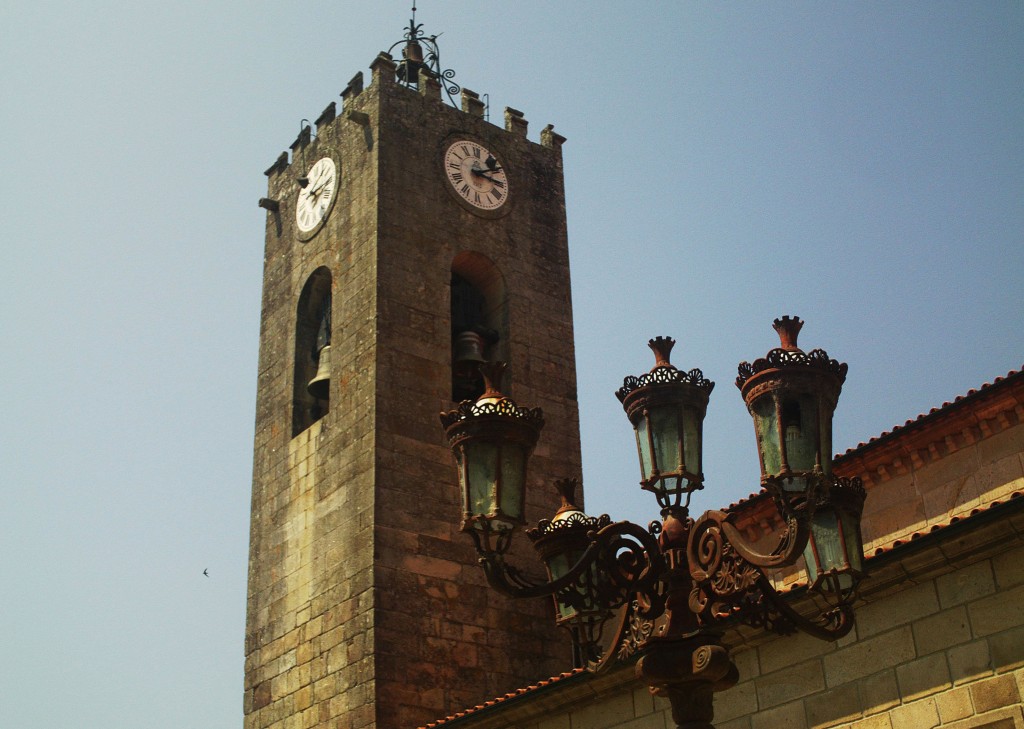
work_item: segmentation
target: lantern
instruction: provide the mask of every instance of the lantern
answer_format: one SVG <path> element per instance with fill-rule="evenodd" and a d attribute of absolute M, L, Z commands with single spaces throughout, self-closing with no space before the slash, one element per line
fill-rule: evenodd
<path fill-rule="evenodd" d="M 773 321 L 782 345 L 753 363 L 741 362 L 736 383 L 754 420 L 763 484 L 771 482 L 781 485 L 782 491 L 806 493 L 811 486 L 813 477 L 831 476 L 832 419 L 848 366 L 829 358 L 825 351 L 816 349 L 807 354 L 797 347 L 797 336 L 804 322 L 798 318 L 785 316 Z"/>
<path fill-rule="evenodd" d="M 635 431 L 641 472 L 641 487 L 655 494 L 662 509 L 686 506 L 692 491 L 701 489 L 703 484 L 702 461 L 702 426 L 710 393 L 715 384 L 705 379 L 699 368 L 686 372 L 677 369 L 669 362 L 670 352 L 676 341 L 667 337 L 659 337 L 648 341 L 657 361 L 651 371 L 639 377 L 627 377 L 617 394 Z"/>
<path fill-rule="evenodd" d="M 527 461 L 538 440 L 544 417 L 540 409 L 520 408 L 495 387 L 505 367 L 505 363 L 488 363 L 481 367 L 485 383 L 485 392 L 475 401 L 464 401 L 454 410 L 441 414 L 441 421 L 456 459 L 463 502 L 463 530 L 488 543 L 492 535 L 497 535 L 497 551 L 506 551 L 512 530 L 518 525 L 525 524 L 524 511 Z"/>
<path fill-rule="evenodd" d="M 847 479 L 832 478 L 826 485 L 818 499 L 810 521 L 810 535 L 804 554 L 811 589 L 823 593 L 836 593 L 841 597 L 856 587 L 863 575 L 863 545 L 860 527 L 862 509 L 866 493 L 859 478 Z"/>
<path fill-rule="evenodd" d="M 555 582 L 567 576 L 579 562 L 592 541 L 593 534 L 611 521 L 606 515 L 597 518 L 588 516 L 575 504 L 575 493 L 578 483 L 574 478 L 554 482 L 561 497 L 561 506 L 552 519 L 540 522 L 537 528 L 526 531 L 546 567 L 550 581 Z M 597 562 L 593 560 L 573 582 L 553 594 L 557 623 L 572 632 L 577 666 L 598 657 L 597 641 L 603 624 L 611 615 L 611 611 L 603 604 L 602 574 Z"/>

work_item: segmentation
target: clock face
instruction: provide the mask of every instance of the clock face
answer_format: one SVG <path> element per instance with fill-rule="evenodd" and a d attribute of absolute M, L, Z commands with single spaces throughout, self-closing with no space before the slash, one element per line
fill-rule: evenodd
<path fill-rule="evenodd" d="M 308 183 L 305 187 L 300 189 L 296 206 L 296 221 L 300 233 L 308 233 L 317 230 L 329 213 L 334 201 L 337 181 L 337 170 L 334 160 L 328 156 L 317 161 L 307 173 Z"/>
<path fill-rule="evenodd" d="M 478 143 L 467 140 L 460 140 L 450 145 L 445 153 L 444 160 L 445 172 L 450 183 L 457 194 L 472 206 L 482 210 L 497 210 L 508 200 L 509 186 L 504 166 L 491 152 Z"/>

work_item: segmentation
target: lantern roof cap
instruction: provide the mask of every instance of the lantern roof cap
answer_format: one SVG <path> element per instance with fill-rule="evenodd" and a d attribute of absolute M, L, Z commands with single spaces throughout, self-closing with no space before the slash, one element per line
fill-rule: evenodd
<path fill-rule="evenodd" d="M 606 514 L 596 517 L 588 516 L 576 503 L 576 492 L 579 482 L 576 478 L 555 480 L 554 485 L 561 498 L 561 505 L 552 518 L 540 520 L 536 528 L 526 530 L 528 537 L 535 542 L 553 534 L 566 534 L 573 531 L 583 534 L 598 530 L 611 523 L 610 517 Z"/>
<path fill-rule="evenodd" d="M 680 370 L 670 363 L 670 354 L 675 342 L 673 338 L 665 336 L 659 336 L 649 340 L 648 344 L 655 356 L 655 365 L 650 371 L 637 377 L 631 376 L 624 378 L 623 384 L 616 392 L 617 398 L 625 404 L 627 398 L 635 392 L 643 388 L 660 385 L 684 385 L 703 391 L 705 396 L 709 395 L 714 387 L 714 382 L 706 379 L 700 369 L 695 368 L 688 371 Z"/>
<path fill-rule="evenodd" d="M 763 357 L 751 362 L 740 362 L 735 386 L 742 391 L 751 379 L 756 375 L 774 370 L 789 371 L 803 370 L 816 372 L 833 377 L 840 386 L 844 383 L 849 365 L 830 358 L 825 350 L 815 349 L 808 353 L 797 347 L 797 338 L 804 322 L 798 317 L 784 316 L 774 320 L 773 327 L 780 336 L 780 346 L 771 350 Z"/>
<path fill-rule="evenodd" d="M 505 362 L 487 362 L 480 365 L 480 371 L 484 378 L 485 390 L 477 400 L 463 400 L 455 409 L 440 413 L 440 420 L 446 431 L 461 422 L 478 418 L 498 416 L 513 421 L 518 421 L 536 428 L 538 432 L 544 425 L 542 408 L 519 407 L 512 399 L 501 393 L 497 386 L 506 367 Z"/>

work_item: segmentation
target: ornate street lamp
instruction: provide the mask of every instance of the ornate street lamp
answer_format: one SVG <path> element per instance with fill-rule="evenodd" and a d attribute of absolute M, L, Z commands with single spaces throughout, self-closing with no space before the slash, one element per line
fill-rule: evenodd
<path fill-rule="evenodd" d="M 724 628 L 740 622 L 786 635 L 798 629 L 825 640 L 835 640 L 851 630 L 856 589 L 863 575 L 860 517 L 865 494 L 859 479 L 836 479 L 831 470 L 831 420 L 847 369 L 820 349 L 806 354 L 795 345 L 802 321 L 786 316 L 774 322 L 782 344 L 752 364 L 741 363 L 736 383 L 754 420 L 764 487 L 784 523 L 774 549 L 763 553 L 746 542 L 729 513 L 710 510 L 695 520 L 688 515 L 691 493 L 702 488 L 702 423 L 713 384 L 697 368 L 684 373 L 669 362 L 673 339 L 659 337 L 649 342 L 656 360 L 653 370 L 638 377 L 627 377 L 617 394 L 636 433 L 642 488 L 655 494 L 663 518 L 647 527 L 587 516 L 575 506 L 573 480 L 557 482 L 563 504 L 554 517 L 527 531 L 547 569 L 548 581 L 531 581 L 504 560 L 515 527 L 522 524 L 526 460 L 544 424 L 540 411 L 520 408 L 494 388 L 498 374 L 485 369 L 487 391 L 475 402 L 466 401 L 441 417 L 458 464 L 465 509 L 462 528 L 472 535 L 489 584 L 514 597 L 554 596 L 557 622 L 572 633 L 577 659 L 597 671 L 618 658 L 637 656 L 636 673 L 655 694 L 669 698 L 678 729 L 713 729 L 713 694 L 737 683 L 738 672 L 721 640 Z M 824 599 L 818 614 L 808 618 L 795 610 L 771 583 L 765 571 L 794 564 L 804 555 L 811 592 Z M 618 613 L 610 650 L 601 651 L 607 624 Z"/>

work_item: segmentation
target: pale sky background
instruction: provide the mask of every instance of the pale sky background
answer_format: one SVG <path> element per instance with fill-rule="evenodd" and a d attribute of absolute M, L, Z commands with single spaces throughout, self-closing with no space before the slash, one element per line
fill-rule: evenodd
<path fill-rule="evenodd" d="M 255 202 L 266 192 L 263 171 L 360 70 L 402 35 L 411 0 L 268 2 L 6 2 L 0 3 L 0 201 L 2 207 L 0 525 L 0 726 L 33 729 L 73 727 L 199 729 L 241 726 L 246 564 L 264 219 Z M 657 516 L 652 498 L 640 492 L 631 431 L 613 394 L 624 376 L 650 369 L 647 338 L 665 333 L 678 339 L 674 361 L 717 381 L 705 426 L 707 488 L 697 508 L 720 507 L 757 489 L 753 428 L 733 382 L 738 361 L 760 357 L 777 342 L 770 320 L 785 313 L 806 319 L 801 345 L 824 348 L 851 367 L 834 425 L 839 452 L 1023 365 L 1022 290 L 1024 255 L 1024 2 L 691 3 L 421 0 L 417 19 L 440 38 L 443 62 L 472 90 L 489 94 L 492 120 L 508 105 L 526 112 L 532 140 L 548 122 L 563 134 L 588 511 L 645 522 Z"/>

